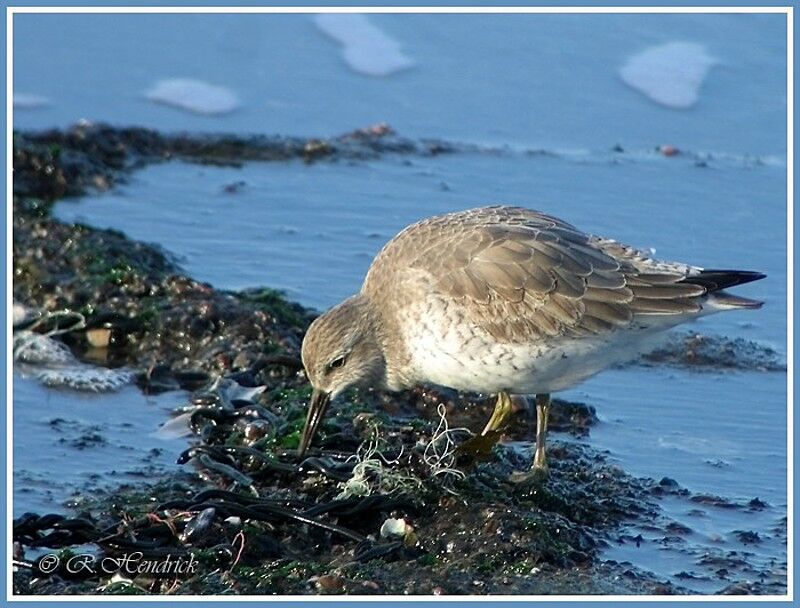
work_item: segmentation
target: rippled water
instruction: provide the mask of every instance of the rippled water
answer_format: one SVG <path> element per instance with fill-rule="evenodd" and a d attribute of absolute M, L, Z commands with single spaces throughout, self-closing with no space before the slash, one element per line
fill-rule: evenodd
<path fill-rule="evenodd" d="M 180 404 L 185 394 L 179 391 L 146 397 L 133 385 L 111 394 L 90 394 L 67 389 L 49 389 L 21 374 L 15 373 L 13 391 L 14 404 L 13 445 L 14 472 L 13 491 L 15 517 L 28 510 L 40 513 L 62 512 L 64 500 L 90 495 L 97 489 L 107 488 L 112 484 L 152 480 L 160 472 L 179 469 L 175 463 L 177 455 L 186 447 L 185 439 L 164 440 L 153 435 L 168 417 L 170 410 Z"/>
<path fill-rule="evenodd" d="M 338 45 L 315 27 L 311 16 L 185 17 L 25 16 L 15 23 L 15 91 L 49 98 L 49 105 L 15 113 L 16 127 L 63 125 L 82 117 L 160 128 L 326 135 L 386 120 L 404 135 L 498 144 L 501 150 L 428 157 L 390 157 L 368 162 L 250 164 L 240 168 L 213 168 L 174 162 L 147 167 L 111 193 L 57 204 L 57 217 L 121 229 L 134 238 L 157 242 L 178 256 L 187 273 L 225 289 L 264 285 L 284 289 L 291 298 L 321 310 L 357 290 L 375 252 L 405 224 L 435 213 L 501 201 L 546 210 L 590 231 L 656 251 L 656 255 L 711 267 L 737 267 L 767 272 L 768 279 L 736 289 L 738 293 L 766 300 L 763 310 L 720 314 L 697 323 L 698 331 L 756 340 L 786 355 L 785 25 L 779 16 L 416 16 L 378 15 L 369 20 L 396 41 L 415 66 L 384 78 L 369 78 L 348 68 Z M 754 561 L 785 560 L 785 539 L 778 530 L 786 513 L 786 375 L 781 373 L 696 371 L 632 368 L 606 372 L 564 395 L 596 405 L 601 421 L 588 440 L 630 473 L 657 479 L 669 476 L 694 493 L 717 494 L 739 503 L 758 498 L 769 506 L 759 511 L 701 506 L 674 497 L 661 501 L 667 516 L 691 528 L 680 543 L 667 546 L 645 529 L 639 547 L 629 542 L 607 548 L 607 558 L 631 562 L 698 591 L 715 591 L 728 584 L 699 562 L 707 552 L 749 551 Z M 15 431 L 18 465 L 28 470 L 15 497 L 33 508 L 43 496 L 34 480 L 57 463 L 57 434 L 49 427 L 41 404 L 92 420 L 92 406 L 110 416 L 97 423 L 112 430 L 121 418 L 112 408 L 128 402 L 122 414 L 149 429 L 165 412 L 131 393 L 93 398 L 55 395 L 28 382 L 15 383 Z M 699 44 L 716 60 L 698 90 L 698 101 L 687 111 L 660 106 L 621 81 L 620 66 L 645 49 L 676 41 Z M 158 79 L 195 77 L 233 90 L 244 105 L 219 119 L 190 114 L 148 102 L 143 93 Z M 757 546 L 742 544 L 736 531 L 756 531 L 762 540 Z M 667 143 L 689 152 L 668 157 L 654 150 Z M 104 447 L 103 459 L 114 460 L 113 448 Z M 675 577 L 685 570 L 701 578 Z M 42 44 L 59 53 L 41 53 Z"/>
<path fill-rule="evenodd" d="M 48 97 L 50 105 L 14 114 L 17 128 L 69 125 L 81 118 L 169 130 L 261 132 L 311 136 L 330 135 L 384 120 L 408 136 L 574 148 L 602 148 L 618 143 L 642 147 L 667 143 L 698 149 L 757 154 L 785 153 L 786 24 L 782 15 L 371 15 L 369 21 L 398 43 L 415 67 L 383 78 L 369 77 L 348 68 L 339 44 L 315 26 L 311 15 L 25 15 L 14 17 L 14 92 Z M 698 103 L 687 112 L 661 107 L 625 84 L 618 71 L 632 57 L 649 48 L 675 41 L 701 44 L 718 62 L 702 85 Z M 144 96 L 157 80 L 188 77 L 231 89 L 243 103 L 241 109 L 218 120 L 150 103 Z"/>
<path fill-rule="evenodd" d="M 130 184 L 105 195 L 60 203 L 55 214 L 62 219 L 121 229 L 134 238 L 157 242 L 179 256 L 187 272 L 218 287 L 235 289 L 263 285 L 277 286 L 305 305 L 324 309 L 357 291 L 370 263 L 383 244 L 407 224 L 433 214 L 492 203 L 516 204 L 551 212 L 584 229 L 644 248 L 654 248 L 658 257 L 690 261 L 701 266 L 749 268 L 768 273 L 768 280 L 739 288 L 738 293 L 767 299 L 767 306 L 757 313 L 737 312 L 704 320 L 702 324 L 748 337 L 759 337 L 785 354 L 786 269 L 784 165 L 758 165 L 746 160 L 719 160 L 699 168 L 693 159 L 632 154 L 560 156 L 490 153 L 446 155 L 430 158 L 390 158 L 380 162 L 303 164 L 299 162 L 249 165 L 242 168 L 219 168 L 171 163 L 151 166 L 133 176 Z"/>

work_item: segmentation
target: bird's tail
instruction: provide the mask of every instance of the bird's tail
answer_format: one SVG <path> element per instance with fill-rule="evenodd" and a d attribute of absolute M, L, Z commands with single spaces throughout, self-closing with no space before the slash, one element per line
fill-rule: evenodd
<path fill-rule="evenodd" d="M 681 282 L 700 285 L 706 288 L 707 293 L 716 305 L 722 308 L 742 308 L 757 309 L 764 305 L 762 301 L 742 297 L 727 293 L 725 289 L 766 278 L 764 273 L 750 271 L 728 270 L 703 270 L 696 274 L 688 277 Z"/>
<path fill-rule="evenodd" d="M 724 291 L 714 292 L 711 297 L 713 300 L 715 305 L 721 308 L 737 308 L 758 309 L 762 307 L 765 302 L 730 294 Z"/>

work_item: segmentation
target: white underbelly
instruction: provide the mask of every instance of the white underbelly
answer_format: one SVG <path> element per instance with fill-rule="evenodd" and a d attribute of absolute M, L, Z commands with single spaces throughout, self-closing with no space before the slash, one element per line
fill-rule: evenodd
<path fill-rule="evenodd" d="M 631 360 L 658 347 L 668 335 L 663 329 L 633 330 L 621 330 L 602 337 L 568 338 L 525 344 L 501 344 L 474 331 L 435 331 L 429 326 L 427 331 L 415 331 L 407 335 L 407 343 L 418 382 L 431 383 L 471 392 L 494 393 L 502 391 L 521 394 L 548 393 L 567 389 L 611 366 Z"/>

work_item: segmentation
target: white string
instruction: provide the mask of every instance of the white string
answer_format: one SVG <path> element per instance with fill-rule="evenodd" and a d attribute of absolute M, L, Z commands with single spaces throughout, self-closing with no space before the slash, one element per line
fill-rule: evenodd
<path fill-rule="evenodd" d="M 472 435 L 468 428 L 450 428 L 446 418 L 446 408 L 441 402 L 436 409 L 439 416 L 439 423 L 423 453 L 423 458 L 433 477 L 443 476 L 451 481 L 465 478 L 466 474 L 455 468 L 455 460 L 456 444 L 452 437 L 454 433 L 466 432 Z"/>

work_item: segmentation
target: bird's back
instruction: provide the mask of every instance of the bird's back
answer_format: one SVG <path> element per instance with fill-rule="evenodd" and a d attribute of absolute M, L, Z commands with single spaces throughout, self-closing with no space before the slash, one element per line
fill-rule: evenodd
<path fill-rule="evenodd" d="M 441 350 L 440 354 L 459 360 L 469 348 L 476 352 L 492 346 L 494 359 L 502 358 L 509 349 L 534 345 L 538 353 L 556 341 L 576 339 L 603 344 L 620 330 L 668 327 L 721 307 L 756 307 L 759 303 L 725 294 L 714 296 L 726 287 L 763 277 L 759 274 L 736 271 L 708 271 L 686 264 L 651 260 L 645 253 L 608 239 L 591 236 L 548 214 L 517 207 L 493 206 L 436 216 L 411 225 L 396 236 L 377 255 L 364 282 L 362 293 L 378 304 L 392 335 L 403 337 L 396 349 L 408 366 L 419 349 Z"/>

